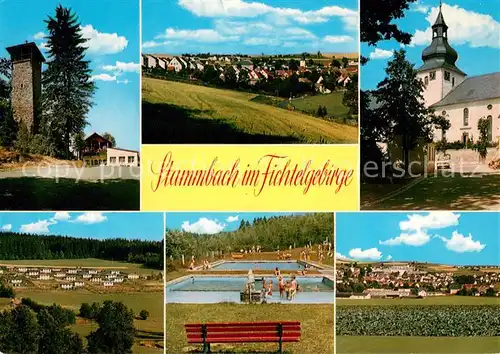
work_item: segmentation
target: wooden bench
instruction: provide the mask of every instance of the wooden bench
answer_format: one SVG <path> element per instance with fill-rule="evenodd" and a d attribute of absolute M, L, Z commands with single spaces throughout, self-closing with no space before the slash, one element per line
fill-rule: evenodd
<path fill-rule="evenodd" d="M 188 344 L 203 344 L 203 353 L 210 353 L 210 344 L 215 343 L 219 344 L 224 343 L 279 343 L 279 353 L 282 353 L 282 344 L 286 342 L 296 342 L 300 341 L 301 331 L 300 322 L 290 322 L 252 322 L 230 323 L 185 324 L 187 338 Z"/>

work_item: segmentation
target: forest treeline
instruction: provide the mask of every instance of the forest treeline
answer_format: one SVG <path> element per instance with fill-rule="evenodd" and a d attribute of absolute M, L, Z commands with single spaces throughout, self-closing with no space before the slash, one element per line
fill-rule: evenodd
<path fill-rule="evenodd" d="M 35 259 L 46 260 L 57 259 L 70 259 L 97 258 L 107 260 L 120 261 L 143 264 L 147 268 L 163 270 L 163 241 L 130 240 L 117 238 L 101 240 L 88 238 L 79 238 L 64 236 L 41 236 L 29 234 L 6 232 L 0 232 L 0 260 L 14 260 Z"/>
<path fill-rule="evenodd" d="M 327 239 L 333 243 L 334 226 L 333 213 L 316 213 L 312 214 L 255 218 L 252 223 L 242 220 L 238 229 L 230 232 L 222 232 L 215 234 L 196 234 L 179 230 L 167 229 L 166 236 L 166 256 L 173 259 L 180 259 L 181 255 L 188 257 L 192 256 L 199 257 L 204 256 L 209 252 L 227 253 L 240 251 L 241 249 L 248 250 L 259 246 L 262 252 L 288 249 L 290 247 L 302 247 L 309 243 L 314 244 L 321 243 Z"/>

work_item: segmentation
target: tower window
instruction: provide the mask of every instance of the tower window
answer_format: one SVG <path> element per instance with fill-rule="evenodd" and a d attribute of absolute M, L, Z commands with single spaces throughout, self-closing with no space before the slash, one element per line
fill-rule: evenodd
<path fill-rule="evenodd" d="M 430 79 L 431 81 L 436 79 L 436 73 L 437 72 L 433 71 L 429 73 Z"/>
<path fill-rule="evenodd" d="M 488 110 L 491 110 L 492 109 L 492 105 L 490 103 L 487 107 Z"/>
<path fill-rule="evenodd" d="M 469 112 L 468 108 L 464 108 L 463 113 L 463 124 L 464 126 L 468 126 L 469 124 Z"/>
<path fill-rule="evenodd" d="M 452 81 L 452 87 L 454 87 L 455 83 L 455 79 L 453 76 Z"/>
<path fill-rule="evenodd" d="M 444 78 L 446 81 L 450 81 L 451 77 L 451 76 L 450 72 L 446 71 L 444 73 Z"/>
<path fill-rule="evenodd" d="M 444 116 L 446 116 L 447 112 L 444 110 L 443 110 L 441 115 Z"/>
<path fill-rule="evenodd" d="M 425 86 L 427 86 L 429 83 L 429 77 L 427 76 L 425 76 L 424 81 Z"/>

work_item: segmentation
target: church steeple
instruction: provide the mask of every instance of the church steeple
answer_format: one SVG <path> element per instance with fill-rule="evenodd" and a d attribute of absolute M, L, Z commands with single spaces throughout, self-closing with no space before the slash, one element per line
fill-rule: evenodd
<path fill-rule="evenodd" d="M 442 11 L 442 5 L 440 2 L 439 12 L 435 22 L 432 26 L 432 43 L 422 52 L 422 59 L 424 64 L 420 70 L 442 67 L 447 67 L 460 73 L 462 73 L 455 65 L 458 58 L 457 52 L 452 48 L 448 42 L 448 27 L 446 24 Z"/>

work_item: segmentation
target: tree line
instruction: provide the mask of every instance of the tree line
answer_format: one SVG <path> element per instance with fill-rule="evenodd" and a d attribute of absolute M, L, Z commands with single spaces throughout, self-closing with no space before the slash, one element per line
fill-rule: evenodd
<path fill-rule="evenodd" d="M 103 305 L 98 305 L 93 320 L 100 326 L 87 336 L 87 344 L 86 348 L 80 335 L 68 328 L 76 323 L 76 316 L 74 312 L 55 304 L 49 306 L 41 305 L 30 299 L 24 297 L 20 304 L 11 309 L 0 312 L 0 351 L 11 353 L 67 354 L 94 353 L 131 353 L 135 335 L 134 318 L 134 312 L 121 302 L 105 301 Z"/>
<path fill-rule="evenodd" d="M 221 232 L 214 234 L 196 234 L 180 230 L 167 229 L 165 241 L 167 257 L 178 260 L 183 255 L 187 257 L 204 257 L 209 252 L 216 252 L 220 254 L 227 254 L 231 252 L 238 252 L 242 249 L 247 250 L 259 246 L 262 252 L 288 249 L 290 247 L 303 247 L 309 243 L 314 244 L 321 243 L 327 239 L 333 243 L 334 227 L 333 215 L 329 213 L 314 213 L 312 214 L 255 218 L 252 222 L 242 219 L 240 226 L 237 230 L 229 232 Z"/>
<path fill-rule="evenodd" d="M 30 234 L 6 232 L 0 232 L 0 259 L 7 260 L 40 259 L 69 259 L 94 258 L 143 264 L 145 267 L 154 269 L 163 270 L 163 241 L 130 240 L 117 238 L 101 240 L 89 238 L 79 238 L 64 236 L 39 236 Z"/>

